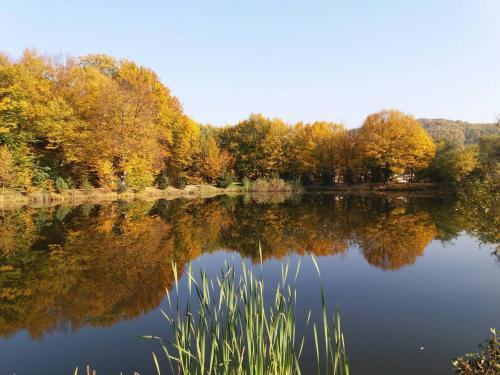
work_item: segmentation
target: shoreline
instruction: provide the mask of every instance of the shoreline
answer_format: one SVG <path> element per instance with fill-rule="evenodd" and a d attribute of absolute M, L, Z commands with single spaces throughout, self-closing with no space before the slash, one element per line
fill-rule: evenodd
<path fill-rule="evenodd" d="M 97 188 L 87 191 L 83 189 L 70 189 L 61 193 L 51 192 L 35 192 L 23 194 L 19 192 L 13 191 L 0 192 L 0 209 L 14 209 L 26 206 L 31 208 L 57 206 L 61 204 L 76 205 L 88 203 L 96 203 L 94 204 L 123 200 L 127 201 L 138 200 L 142 200 L 147 201 L 161 199 L 171 200 L 179 198 L 208 198 L 220 195 L 230 195 L 243 193 L 243 189 L 227 188 L 219 188 L 209 185 L 188 185 L 183 189 L 179 189 L 172 187 L 167 187 L 166 189 L 148 188 L 138 191 L 129 190 L 121 193 L 105 188 Z"/>
<path fill-rule="evenodd" d="M 16 191 L 10 191 L 0 192 L 0 209 L 14 209 L 24 207 L 29 207 L 33 208 L 54 206 L 62 204 L 75 205 L 87 203 L 102 203 L 123 200 L 129 201 L 136 200 L 142 200 L 147 201 L 161 199 L 171 200 L 179 198 L 195 199 L 200 198 L 209 198 L 221 195 L 240 195 L 245 193 L 256 194 L 265 194 L 280 193 L 280 191 L 246 191 L 242 188 L 220 188 L 210 185 L 188 185 L 183 189 L 168 187 L 166 189 L 148 188 L 138 191 L 129 190 L 121 193 L 105 188 L 96 188 L 86 191 L 82 189 L 70 189 L 61 193 L 51 192 L 33 192 L 24 194 Z M 395 183 L 391 184 L 369 184 L 351 185 L 343 184 L 324 186 L 325 185 L 308 186 L 304 188 L 303 192 L 321 192 L 345 194 L 396 193 L 430 193 L 434 194 L 449 193 L 452 189 L 448 185 L 431 183 Z"/>
<path fill-rule="evenodd" d="M 435 192 L 433 193 L 449 192 L 453 190 L 450 185 L 441 183 L 367 183 L 363 184 L 345 184 L 323 185 L 313 185 L 306 187 L 306 191 L 322 191 L 345 192 Z"/>

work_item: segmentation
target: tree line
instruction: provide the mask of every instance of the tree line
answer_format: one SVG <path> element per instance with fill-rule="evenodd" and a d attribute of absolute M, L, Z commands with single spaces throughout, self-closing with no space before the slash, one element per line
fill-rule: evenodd
<path fill-rule="evenodd" d="M 122 186 L 141 188 L 149 186 L 164 187 L 168 185 L 182 187 L 186 184 L 217 183 L 223 187 L 237 180 L 267 178 L 280 178 L 314 184 L 387 182 L 391 180 L 457 182 L 471 175 L 482 175 L 498 165 L 499 135 L 480 141 L 480 145 L 465 146 L 433 140 L 414 117 L 395 110 L 385 110 L 369 115 L 360 129 L 348 130 L 342 124 L 323 122 L 288 124 L 279 119 L 269 119 L 257 113 L 238 123 L 220 128 L 199 124 L 185 114 L 180 103 L 152 70 L 128 60 L 118 60 L 106 55 L 96 54 L 62 60 L 41 55 L 28 49 L 17 61 L 0 54 L 0 183 L 2 187 L 24 191 L 95 187 L 118 188 Z"/>
<path fill-rule="evenodd" d="M 497 123 L 472 123 L 461 121 L 456 121 L 444 119 L 419 119 L 419 121 L 427 132 L 437 141 L 444 141 L 461 146 L 473 144 L 477 144 L 481 138 L 498 135 L 500 125 Z"/>

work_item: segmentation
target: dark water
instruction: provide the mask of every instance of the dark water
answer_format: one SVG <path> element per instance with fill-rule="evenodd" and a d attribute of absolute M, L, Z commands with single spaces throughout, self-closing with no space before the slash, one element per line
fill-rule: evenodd
<path fill-rule="evenodd" d="M 290 261 L 292 268 L 302 256 L 302 266 L 297 284 L 300 315 L 311 309 L 316 316 L 320 306 L 318 277 L 307 253 L 315 254 L 321 269 L 328 306 L 332 311 L 338 306 L 342 312 L 343 326 L 353 374 L 444 374 L 452 372 L 451 359 L 466 352 L 475 351 L 479 342 L 487 338 L 490 326 L 500 328 L 500 265 L 498 256 L 492 255 L 498 236 L 498 213 L 490 210 L 480 211 L 452 198 L 339 196 L 324 194 L 308 194 L 294 197 L 270 196 L 146 202 L 116 202 L 112 204 L 0 211 L 0 374 L 73 374 L 74 367 L 90 364 L 101 374 L 155 373 L 151 352 L 160 352 L 157 344 L 138 337 L 147 334 L 167 335 L 167 325 L 159 310 L 167 305 L 165 290 L 173 288 L 174 278 L 171 265 L 175 261 L 183 271 L 191 260 L 195 269 L 201 267 L 213 274 L 227 261 L 240 264 L 243 257 L 250 265 L 259 261 L 258 242 L 262 244 L 264 277 L 268 286 L 279 280 L 282 261 Z M 314 351 L 309 333 L 303 360 L 306 370 Z"/>

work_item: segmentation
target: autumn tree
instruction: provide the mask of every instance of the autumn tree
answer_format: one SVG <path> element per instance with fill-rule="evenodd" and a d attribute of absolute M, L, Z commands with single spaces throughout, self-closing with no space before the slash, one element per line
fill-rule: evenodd
<path fill-rule="evenodd" d="M 457 123 L 453 126 L 461 129 L 466 144 L 486 135 L 492 136 L 490 140 L 478 141 L 482 144 L 462 146 L 463 140 L 452 147 L 440 147 L 435 158 L 435 144 L 413 117 L 394 110 L 382 111 L 368 116 L 361 129 L 347 130 L 341 125 L 329 122 L 299 123 L 291 126 L 279 119 L 269 119 L 260 114 L 253 114 L 237 124 L 218 129 L 202 126 L 184 114 L 180 103 L 152 70 L 127 60 L 119 60 L 103 54 L 94 54 L 63 60 L 42 55 L 27 49 L 17 61 L 0 54 L 0 145 L 5 155 L 2 168 L 9 171 L 8 183 L 11 187 L 29 191 L 33 189 L 52 190 L 56 180 L 73 187 L 91 183 L 98 187 L 116 188 L 120 177 L 130 187 L 141 188 L 155 184 L 165 186 L 167 181 L 179 187 L 185 184 L 233 180 L 236 174 L 239 179 L 276 177 L 301 180 L 307 183 L 354 183 L 376 181 L 386 182 L 396 176 L 411 180 L 417 171 L 421 179 L 460 183 L 472 175 L 482 179 L 495 175 L 498 164 L 494 159 L 499 140 L 494 139 L 499 127 Z M 437 139 L 450 137 L 440 120 L 420 120 Z"/>
<path fill-rule="evenodd" d="M 439 142 L 435 157 L 427 168 L 420 171 L 417 175 L 419 179 L 428 179 L 435 182 L 448 183 L 461 183 L 468 175 L 479 167 L 479 148 L 477 145 L 463 146 L 452 143 Z"/>
<path fill-rule="evenodd" d="M 285 149 L 284 144 L 288 129 L 287 125 L 281 120 L 277 119 L 269 119 L 260 114 L 252 114 L 249 118 L 237 124 L 237 125 L 224 128 L 221 132 L 220 138 L 222 147 L 232 154 L 234 158 L 235 170 L 240 178 L 246 177 L 251 178 L 264 177 L 268 177 L 272 175 L 280 175 L 285 170 Z"/>
<path fill-rule="evenodd" d="M 479 161 L 481 165 L 481 168 L 483 175 L 489 175 L 498 182 L 500 179 L 500 135 L 495 136 L 490 136 L 479 139 Z"/>
<path fill-rule="evenodd" d="M 334 143 L 334 153 L 335 163 L 338 173 L 338 180 L 339 182 L 351 184 L 360 181 L 361 158 L 360 145 L 358 133 L 356 131 L 343 129 L 339 132 L 335 138 Z"/>
<path fill-rule="evenodd" d="M 293 179 L 301 178 L 302 179 L 312 180 L 317 167 L 317 161 L 314 157 L 313 153 L 315 146 L 315 144 L 311 134 L 309 126 L 301 122 L 299 122 L 291 128 L 286 145 L 286 155 L 287 159 L 286 164 L 286 170 L 287 176 Z"/>
<path fill-rule="evenodd" d="M 335 181 L 338 171 L 338 167 L 336 157 L 336 151 L 337 140 L 345 130 L 343 126 L 339 124 L 328 122 L 315 122 L 310 125 L 311 135 L 314 143 L 313 154 L 313 159 L 317 160 L 316 173 L 316 177 L 318 181 L 327 184 L 331 184 Z"/>
<path fill-rule="evenodd" d="M 218 133 L 216 128 L 209 126 L 202 126 L 200 134 L 200 146 L 196 169 L 199 171 L 203 180 L 210 183 L 214 183 L 224 172 L 230 168 L 232 159 L 230 154 L 225 150 L 221 150 L 218 143 Z"/>
<path fill-rule="evenodd" d="M 315 122 L 311 124 L 299 123 L 292 127 L 287 140 L 285 157 L 288 175 L 295 178 L 300 177 L 306 182 L 333 183 L 337 172 L 336 157 L 336 141 L 343 129 L 342 125 L 326 122 Z"/>
<path fill-rule="evenodd" d="M 153 71 L 126 60 L 118 61 L 106 55 L 90 55 L 79 58 L 70 58 L 63 62 L 39 55 L 33 51 L 26 51 L 18 61 L 11 61 L 3 55 L 0 60 L 0 145 L 7 144 L 12 152 L 16 166 L 18 186 L 42 185 L 45 181 L 55 181 L 60 176 L 82 182 L 87 179 L 99 186 L 112 186 L 118 175 L 126 174 L 130 185 L 140 187 L 151 184 L 155 176 L 164 167 L 164 160 L 176 152 L 182 152 L 182 144 L 186 144 L 183 132 L 173 140 L 173 132 L 189 121 L 183 113 L 179 102 L 161 82 Z"/>
<path fill-rule="evenodd" d="M 57 68 L 50 58 L 39 56 L 35 51 L 26 50 L 18 62 L 13 62 L 3 56 L 0 60 L 0 144 L 7 144 L 12 152 L 16 167 L 16 186 L 30 188 L 32 184 L 43 188 L 46 179 L 55 177 L 61 172 L 63 161 L 63 150 L 62 146 L 63 134 L 71 131 L 71 119 L 72 109 L 58 93 L 56 89 L 57 83 Z"/>
<path fill-rule="evenodd" d="M 363 160 L 369 170 L 370 180 L 378 182 L 387 182 L 395 174 L 402 175 L 408 173 L 411 179 L 416 169 L 427 167 L 435 155 L 435 145 L 430 137 L 412 116 L 395 110 L 385 110 L 368 116 L 359 132 Z"/>
<path fill-rule="evenodd" d="M 193 172 L 196 160 L 196 156 L 200 150 L 200 129 L 198 124 L 186 116 L 182 116 L 172 124 L 172 136 L 170 142 L 168 142 L 169 151 L 167 156 L 164 160 L 165 173 L 167 174 L 174 184 L 184 184 L 188 182 L 200 182 L 199 177 Z"/>
<path fill-rule="evenodd" d="M 68 64 L 67 71 L 62 80 L 63 92 L 76 111 L 78 130 L 70 140 L 73 145 L 67 157 L 73 162 L 80 175 L 88 175 L 102 186 L 111 186 L 118 174 L 126 172 L 129 185 L 140 187 L 151 184 L 155 176 L 162 168 L 164 158 L 168 156 L 172 140 L 172 130 L 175 122 L 182 120 L 182 110 L 176 98 L 171 96 L 169 90 L 161 84 L 155 73 L 148 69 L 127 61 L 118 62 L 106 55 L 89 55 L 81 58 L 75 63 Z"/>
<path fill-rule="evenodd" d="M 14 168 L 12 155 L 10 151 L 9 151 L 7 147 L 3 146 L 4 147 L 0 147 L 0 184 L 2 187 L 2 191 L 6 186 L 10 186 L 13 181 L 14 177 Z"/>

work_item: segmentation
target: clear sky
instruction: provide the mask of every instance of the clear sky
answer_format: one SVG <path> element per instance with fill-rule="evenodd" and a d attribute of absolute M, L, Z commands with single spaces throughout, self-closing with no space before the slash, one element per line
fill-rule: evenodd
<path fill-rule="evenodd" d="M 289 122 L 323 120 L 344 122 L 348 127 L 358 127 L 367 114 L 385 108 L 396 108 L 419 117 L 438 117 L 471 121 L 492 122 L 500 112 L 500 0 L 335 0 L 323 1 L 227 0 L 85 1 L 75 0 L 55 1 L 0 0 L 0 51 L 17 58 L 27 46 L 44 53 L 79 55 L 98 52 L 133 60 L 156 71 L 162 80 L 182 102 L 186 113 L 196 120 L 217 125 L 237 122 L 255 111 L 271 117 L 280 117 Z"/>

